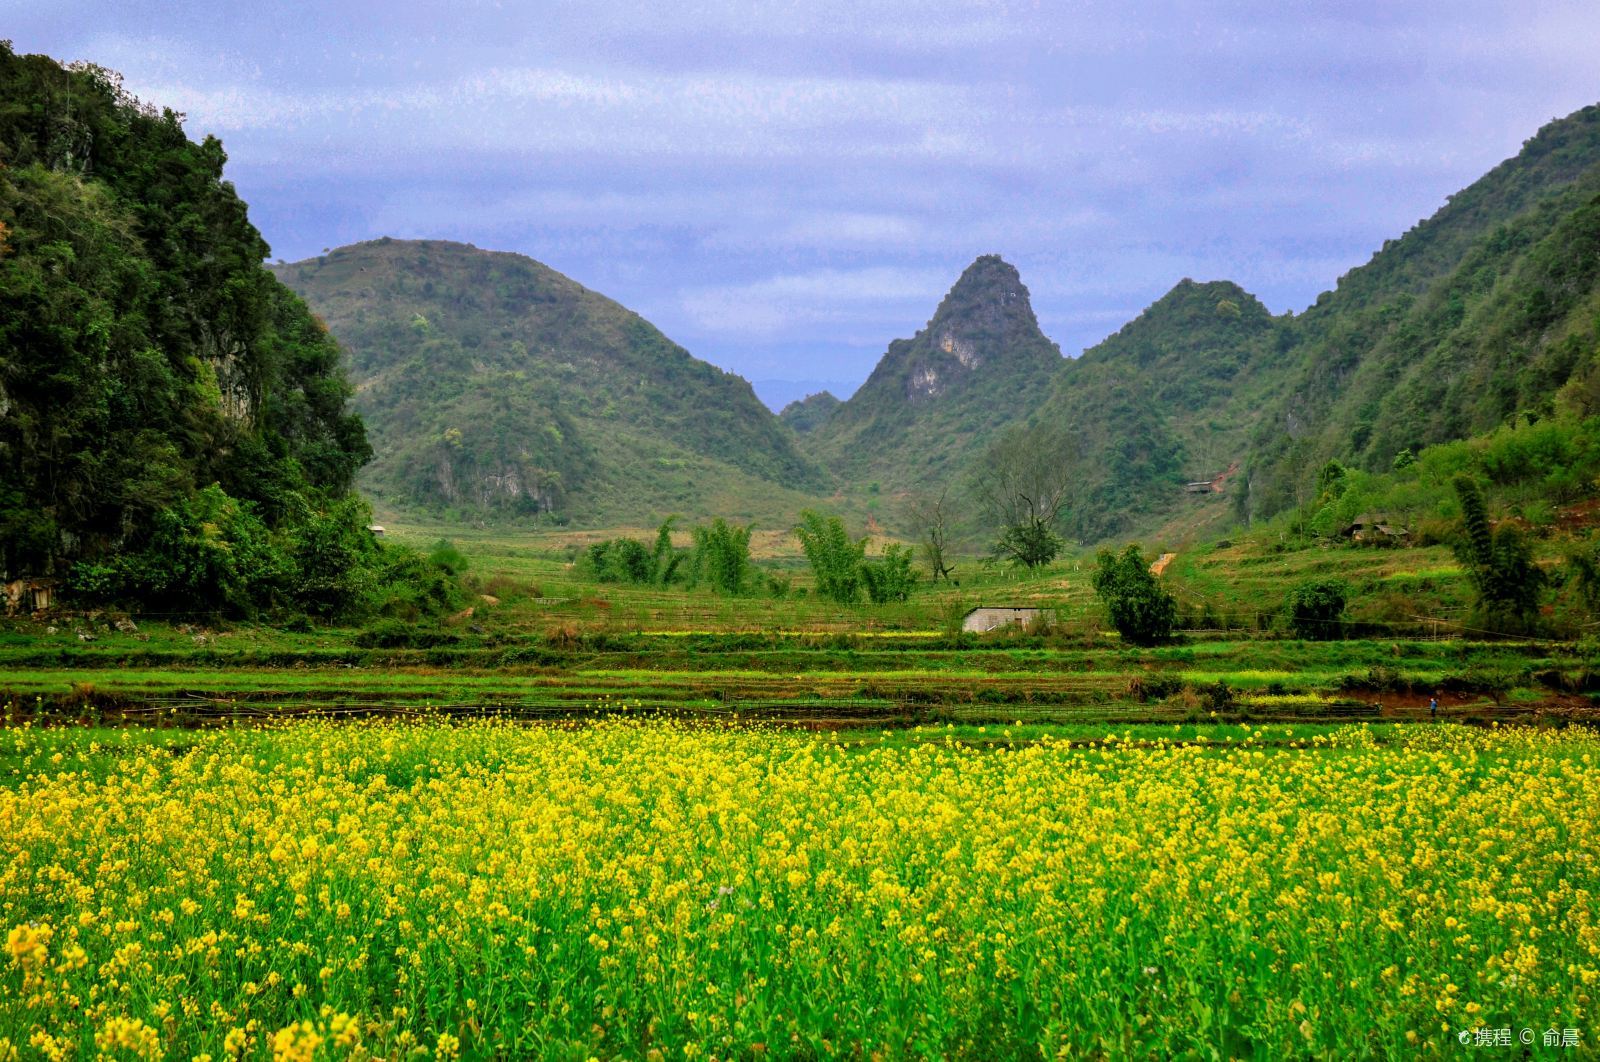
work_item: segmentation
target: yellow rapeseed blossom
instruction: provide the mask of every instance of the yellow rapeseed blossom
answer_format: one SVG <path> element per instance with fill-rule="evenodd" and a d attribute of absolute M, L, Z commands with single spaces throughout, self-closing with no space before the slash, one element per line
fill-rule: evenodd
<path fill-rule="evenodd" d="M 1346 728 L 1298 742 L 1138 740 L 1110 731 L 1087 745 L 1058 740 L 974 749 L 931 730 L 922 742 L 848 741 L 790 731 L 635 721 L 522 727 L 499 722 L 346 725 L 313 720 L 188 735 L 178 755 L 131 732 L 91 738 L 64 728 L 8 733 L 27 769 L 0 788 L 0 927 L 8 928 L 0 981 L 0 1051 L 31 1057 L 327 1058 L 901 1056 L 1208 1057 L 1220 1050 L 1286 1057 L 1384 1057 L 1450 1047 L 1460 1029 L 1516 1023 L 1573 1031 L 1592 1054 L 1600 960 L 1600 738 L 1582 729 Z"/>

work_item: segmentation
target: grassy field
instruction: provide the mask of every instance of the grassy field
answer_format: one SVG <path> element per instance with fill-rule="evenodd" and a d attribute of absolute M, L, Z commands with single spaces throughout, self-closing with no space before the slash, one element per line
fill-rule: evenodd
<path fill-rule="evenodd" d="M 1570 1027 L 1592 1050 L 1600 968 L 1594 804 L 1600 796 L 1600 745 L 1589 732 L 1461 727 L 1241 729 L 1216 740 L 1158 734 L 1010 741 L 1008 750 L 977 749 L 947 730 L 817 736 L 784 730 L 620 721 L 578 726 L 295 723 L 213 732 L 19 728 L 6 733 L 0 797 L 0 919 L 9 941 L 0 983 L 0 1057 L 363 1057 L 734 1058 L 785 1057 L 1379 1057 L 1455 1047 L 1460 1029 Z"/>
<path fill-rule="evenodd" d="M 596 532 L 529 535 L 456 528 L 452 539 L 468 559 L 473 604 L 437 626 L 283 630 L 246 624 L 209 626 L 111 614 L 12 621 L 0 630 L 0 700 L 11 718 L 204 722 L 290 712 L 499 714 L 530 718 L 606 714 L 626 705 L 715 717 L 778 717 L 817 725 L 1020 722 L 1043 724 L 1418 718 L 1435 692 L 1447 717 L 1462 719 L 1574 718 L 1593 711 L 1594 663 L 1577 644 L 1540 641 L 1483 641 L 1461 626 L 1466 582 L 1444 549 L 1281 549 L 1266 538 L 1178 552 L 1166 575 L 1192 628 L 1177 645 L 1146 650 L 1124 646 L 1106 627 L 1089 585 L 1089 559 L 1075 556 L 1034 574 L 965 559 L 957 565 L 958 585 L 922 586 L 903 604 L 839 606 L 806 593 L 810 579 L 792 537 L 768 531 L 754 542 L 758 562 L 791 583 L 785 596 L 724 597 L 706 590 L 600 585 L 574 560 Z M 1341 576 L 1354 587 L 1350 640 L 1322 643 L 1293 641 L 1281 629 L 1285 589 L 1301 577 Z M 959 619 L 977 604 L 1033 605 L 1052 611 L 1051 629 L 961 635 Z M 428 547 L 444 529 L 399 527 L 391 536 Z"/>

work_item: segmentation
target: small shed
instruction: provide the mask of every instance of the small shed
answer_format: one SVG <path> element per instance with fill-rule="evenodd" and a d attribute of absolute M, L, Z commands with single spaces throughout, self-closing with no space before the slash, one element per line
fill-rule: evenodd
<path fill-rule="evenodd" d="M 1186 483 L 1184 488 L 1186 493 L 1201 494 L 1206 494 L 1213 493 L 1213 485 L 1211 480 Z"/>
<path fill-rule="evenodd" d="M 384 526 L 374 524 L 367 527 L 367 530 L 375 537 L 382 537 L 386 534 Z"/>
<path fill-rule="evenodd" d="M 1053 610 L 1035 607 L 981 606 L 971 610 L 964 618 L 962 627 L 963 631 L 980 633 L 994 630 L 1009 625 L 1026 625 L 1048 617 Z"/>
<path fill-rule="evenodd" d="M 1368 512 L 1360 515 L 1350 524 L 1341 529 L 1340 537 L 1359 543 L 1395 543 L 1403 541 L 1410 535 L 1409 530 L 1390 518 L 1386 513 Z"/>
<path fill-rule="evenodd" d="M 52 607 L 56 580 L 45 578 L 21 578 L 4 583 L 4 602 L 6 615 L 12 615 L 49 610 Z"/>

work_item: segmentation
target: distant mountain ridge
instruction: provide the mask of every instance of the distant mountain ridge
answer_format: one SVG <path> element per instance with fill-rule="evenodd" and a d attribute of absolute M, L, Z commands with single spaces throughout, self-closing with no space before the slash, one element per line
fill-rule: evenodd
<path fill-rule="evenodd" d="M 529 258 L 448 242 L 383 239 L 341 248 L 321 257 L 275 267 L 276 275 L 305 298 L 346 346 L 357 405 L 369 427 L 376 455 L 362 482 L 387 504 L 469 513 L 586 519 L 711 511 L 713 496 L 726 491 L 749 503 L 784 495 L 791 501 L 824 488 L 823 475 L 795 448 L 794 437 L 757 398 L 745 380 L 696 359 L 632 311 Z"/>
<path fill-rule="evenodd" d="M 447 508 L 517 508 L 590 520 L 678 511 L 741 515 L 757 507 L 784 520 L 809 503 L 864 507 L 894 527 L 898 497 L 912 490 L 961 489 L 986 447 L 1011 427 L 1066 423 L 1081 442 L 1065 531 L 1085 543 L 1138 534 L 1202 510 L 1210 521 L 1259 519 L 1301 502 L 1326 461 L 1386 469 L 1398 453 L 1486 431 L 1512 416 L 1593 415 L 1600 401 L 1600 106 L 1547 125 L 1510 158 L 1340 280 L 1303 313 L 1276 315 L 1231 280 L 1181 281 L 1127 325 L 1072 360 L 1041 332 L 1019 271 L 997 255 L 982 255 L 967 267 L 914 337 L 892 341 L 865 383 L 845 402 L 824 391 L 769 413 L 743 380 L 696 361 L 633 313 L 530 260 L 447 244 L 380 241 L 278 269 L 350 347 L 358 407 L 366 414 L 379 457 L 365 482 L 382 496 Z M 1184 490 L 1233 468 L 1224 498 Z"/>
<path fill-rule="evenodd" d="M 1084 542 L 1137 534 L 1199 509 L 1249 522 L 1303 502 L 1323 464 L 1332 459 L 1372 470 L 1387 469 L 1399 453 L 1488 431 L 1510 417 L 1600 414 L 1600 105 L 1548 124 L 1518 152 L 1350 273 L 1303 314 L 1274 315 L 1232 281 L 1181 282 L 1122 329 L 1077 357 L 1045 370 L 1044 345 L 1016 271 L 992 255 L 974 262 L 925 330 L 911 341 L 895 341 L 863 389 L 802 439 L 804 447 L 848 483 L 879 482 L 895 489 L 958 487 L 999 431 L 1026 423 L 1066 423 L 1081 442 L 1066 530 Z M 961 346 L 946 325 L 992 292 L 1018 291 L 1021 298 L 988 301 L 1011 326 L 996 331 L 977 326 L 980 344 Z M 1027 352 L 985 381 L 972 356 L 978 350 Z M 1185 491 L 1185 480 L 1208 481 L 1233 468 L 1225 500 Z"/>

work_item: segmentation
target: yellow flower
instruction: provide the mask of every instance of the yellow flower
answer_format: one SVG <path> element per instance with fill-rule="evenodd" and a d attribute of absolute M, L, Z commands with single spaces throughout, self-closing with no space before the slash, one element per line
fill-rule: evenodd
<path fill-rule="evenodd" d="M 9 932 L 7 941 L 8 949 L 13 962 L 22 967 L 31 967 L 42 965 L 47 956 L 49 943 L 54 935 L 51 926 L 47 923 L 17 925 Z"/>

